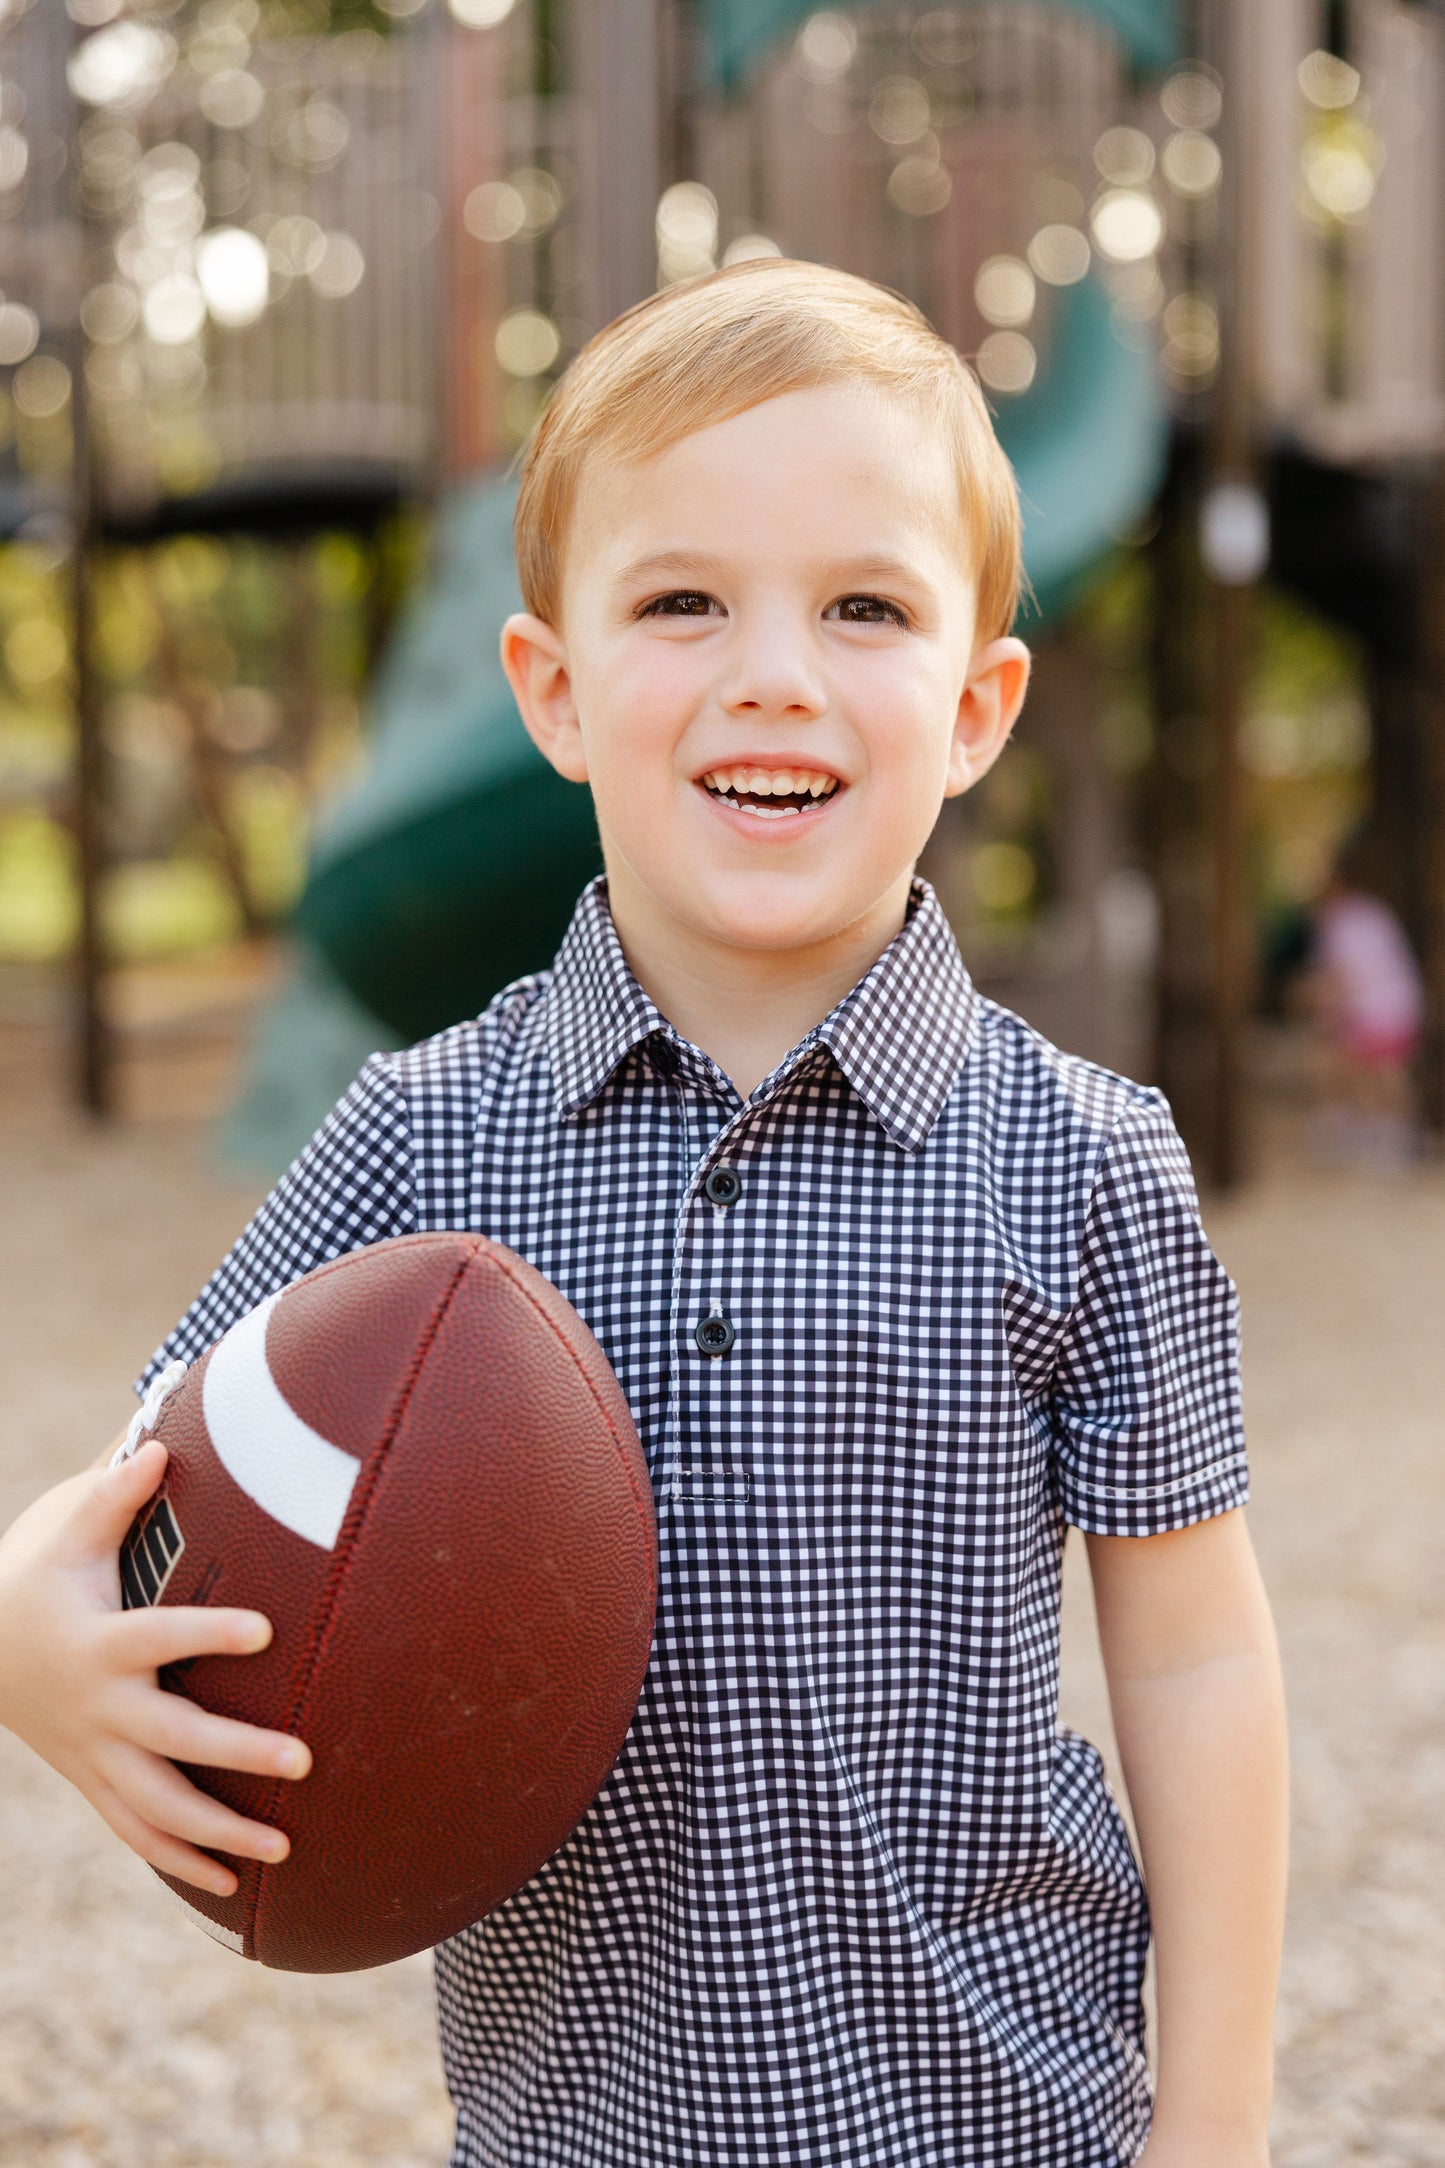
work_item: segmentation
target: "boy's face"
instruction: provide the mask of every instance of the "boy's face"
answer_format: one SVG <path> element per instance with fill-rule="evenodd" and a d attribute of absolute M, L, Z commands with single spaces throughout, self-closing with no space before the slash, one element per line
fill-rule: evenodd
<path fill-rule="evenodd" d="M 945 797 L 967 789 L 997 758 L 1024 697 L 1028 652 L 1012 638 L 974 650 L 975 592 L 962 560 L 952 463 L 919 413 L 869 388 L 837 386 L 789 393 L 687 437 L 644 464 L 601 463 L 584 477 L 568 541 L 560 628 L 523 616 L 508 621 L 502 652 L 529 730 L 562 774 L 591 784 L 618 925 L 670 929 L 729 949 L 804 952 L 878 917 L 901 923 L 909 876 Z"/>

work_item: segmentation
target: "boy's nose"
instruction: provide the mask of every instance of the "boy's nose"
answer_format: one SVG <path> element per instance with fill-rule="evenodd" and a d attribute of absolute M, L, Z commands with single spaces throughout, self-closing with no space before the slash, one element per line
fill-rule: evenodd
<path fill-rule="evenodd" d="M 799 629 L 774 618 L 751 627 L 740 627 L 733 643 L 721 691 L 722 704 L 729 713 L 763 719 L 773 716 L 800 719 L 822 714 L 827 705 L 827 693 L 811 642 Z"/>

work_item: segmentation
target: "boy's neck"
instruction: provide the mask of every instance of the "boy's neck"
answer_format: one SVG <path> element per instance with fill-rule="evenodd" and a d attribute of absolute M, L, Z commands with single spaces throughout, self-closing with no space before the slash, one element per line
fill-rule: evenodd
<path fill-rule="evenodd" d="M 707 1053 L 746 1098 L 808 1032 L 821 1022 L 878 959 L 905 924 L 912 871 L 859 920 L 829 938 L 803 948 L 778 951 L 734 946 L 675 919 L 622 868 L 609 868 L 608 903 L 628 964 L 643 990 L 680 1035 Z"/>

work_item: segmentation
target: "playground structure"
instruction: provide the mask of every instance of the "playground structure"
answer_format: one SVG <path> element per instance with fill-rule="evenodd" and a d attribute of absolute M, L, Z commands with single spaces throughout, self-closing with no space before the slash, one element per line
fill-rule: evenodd
<path fill-rule="evenodd" d="M 255 7 L 171 11 L 161 23 L 117 11 L 82 38 L 62 10 L 35 5 L 0 30 L 0 64 L 31 132 L 16 136 L 24 199 L 0 225 L 0 272 L 8 308 L 28 314 L 31 350 L 79 361 L 89 464 L 87 512 L 102 535 L 144 535 L 177 526 L 293 524 L 308 514 L 372 508 L 413 492 L 433 456 L 437 394 L 428 242 L 437 222 L 423 76 L 407 43 L 365 32 L 253 43 Z M 25 447 L 11 444 L 12 533 L 24 525 Z M 0 346 L 10 367 L 24 367 L 26 326 L 18 320 Z"/>
<path fill-rule="evenodd" d="M 0 457 L 0 522 L 7 537 L 69 559 L 77 778 L 71 807 L 80 902 L 79 1064 L 82 1095 L 97 1110 L 108 1101 L 113 1064 L 105 992 L 108 960 L 103 915 L 114 764 L 105 741 L 114 697 L 97 656 L 97 581 L 107 562 L 172 535 L 220 536 L 304 551 L 306 537 L 344 529 L 369 546 L 397 511 L 430 495 L 439 465 L 446 355 L 439 348 L 436 38 L 384 36 L 373 26 L 331 35 L 269 37 L 253 0 L 162 9 L 39 6 L 11 11 L 0 32 L 9 135 L 0 140 L 0 186 L 7 146 L 16 182 L 0 211 L 0 356 L 8 366 L 14 428 Z M 191 742 L 192 795 L 212 827 L 244 927 L 260 924 L 225 808 L 227 759 L 206 730 L 205 689 L 177 683 L 183 663 L 169 631 L 162 641 L 166 693 Z M 296 557 L 296 611 L 304 618 L 307 566 Z M 303 622 L 291 647 L 315 644 Z"/>
<path fill-rule="evenodd" d="M 904 288 L 976 362 L 1021 478 L 1043 666 L 1025 748 L 1052 809 L 1028 851 L 974 805 L 941 830 L 930 869 L 974 934 L 985 979 L 1083 1050 L 1119 1058 L 1107 1028 L 1119 925 L 1137 970 L 1150 936 L 1069 631 L 1074 602 L 1162 498 L 1163 528 L 1146 550 L 1158 618 L 1147 868 L 1159 906 L 1157 1067 L 1208 1170 L 1226 1179 L 1239 1165 L 1240 1040 L 1250 987 L 1239 750 L 1250 590 L 1266 563 L 1272 493 L 1277 572 L 1342 621 L 1390 621 L 1408 573 L 1417 651 L 1402 673 L 1378 639 L 1376 816 L 1394 829 L 1411 928 L 1440 982 L 1435 717 L 1420 690 L 1430 611 L 1404 563 L 1356 578 L 1363 502 L 1428 528 L 1445 386 L 1437 289 L 1439 24 L 1404 0 L 1287 0 L 1265 12 L 1204 0 L 1189 11 L 1137 0 L 815 10 L 784 0 L 626 0 L 533 12 L 522 0 L 434 0 L 341 35 L 267 40 L 254 0 L 108 13 L 81 0 L 78 27 L 37 5 L 0 29 L 0 71 L 25 97 L 24 205 L 0 223 L 0 363 L 33 324 L 35 360 L 66 370 L 75 467 L 43 452 L 45 417 L 20 415 L 0 505 L 10 535 L 76 532 L 87 1094 L 103 1099 L 99 697 L 85 670 L 86 561 L 97 551 L 174 532 L 371 534 L 399 503 L 438 501 L 437 551 L 374 691 L 370 769 L 319 826 L 300 915 L 305 993 L 286 1030 L 342 1049 L 433 1028 L 475 1007 L 512 972 L 544 962 L 596 847 L 584 801 L 539 764 L 489 656 L 511 597 L 502 470 L 559 370 L 591 328 L 656 284 L 761 250 L 823 257 Z M 984 868 L 995 896 L 1033 897 L 990 960 Z"/>

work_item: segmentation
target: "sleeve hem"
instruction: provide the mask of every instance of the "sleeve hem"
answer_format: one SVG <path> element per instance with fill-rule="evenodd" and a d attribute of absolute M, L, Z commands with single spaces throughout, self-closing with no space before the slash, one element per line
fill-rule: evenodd
<path fill-rule="evenodd" d="M 1152 1486 L 1107 1486 L 1073 1482 L 1066 1477 L 1061 1484 L 1061 1497 L 1066 1521 L 1086 1534 L 1144 1537 L 1177 1531 L 1234 1510 L 1247 1502 L 1250 1492 L 1247 1462 L 1238 1453 L 1171 1483 Z"/>
<path fill-rule="evenodd" d="M 1243 1452 L 1232 1448 L 1229 1453 L 1199 1469 L 1191 1469 L 1173 1480 L 1135 1485 L 1115 1485 L 1093 1482 L 1078 1476 L 1066 1476 L 1066 1487 L 1071 1495 L 1086 1495 L 1094 1499 L 1132 1501 L 1167 1500 L 1176 1494 L 1198 1487 L 1205 1487 L 1234 1470 L 1243 1470 L 1245 1463 Z"/>

